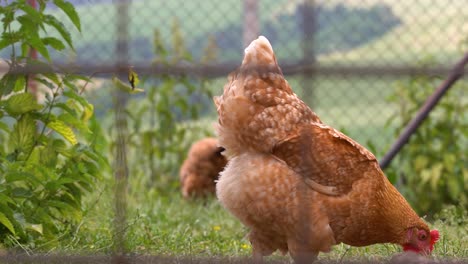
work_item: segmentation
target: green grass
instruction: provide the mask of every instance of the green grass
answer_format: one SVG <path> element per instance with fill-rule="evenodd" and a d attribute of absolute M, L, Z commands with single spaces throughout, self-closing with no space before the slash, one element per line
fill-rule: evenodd
<path fill-rule="evenodd" d="M 167 191 L 159 192 L 154 189 L 149 191 L 142 192 L 138 190 L 130 191 L 131 195 L 128 200 L 128 210 L 126 234 L 127 239 L 126 243 L 129 251 L 140 254 L 167 255 L 234 256 L 248 255 L 250 246 L 248 241 L 243 238 L 246 232 L 239 222 L 228 214 L 214 198 L 206 201 L 190 202 L 183 199 L 177 189 L 170 187 Z M 105 187 L 102 197 L 95 195 L 90 200 L 90 210 L 84 218 L 80 229 L 75 236 L 68 237 L 54 250 L 68 252 L 109 253 L 113 250 L 114 243 L 112 237 L 113 210 L 112 191 L 110 187 Z"/>
<path fill-rule="evenodd" d="M 138 255 L 150 255 L 180 257 L 186 256 L 205 257 L 222 257 L 233 258 L 250 256 L 251 252 L 250 244 L 245 237 L 248 230 L 241 225 L 239 221 L 226 212 L 214 197 L 205 201 L 189 202 L 181 198 L 179 191 L 176 187 L 170 187 L 161 192 L 153 190 L 130 189 L 126 229 L 126 243 L 128 251 Z M 113 216 L 112 188 L 108 185 L 103 184 L 99 189 L 103 189 L 102 196 L 99 191 L 88 197 L 88 210 L 79 229 L 63 236 L 60 240 L 50 242 L 49 246 L 54 243 L 53 251 L 57 253 L 74 254 L 110 254 L 114 246 L 112 222 Z M 466 212 L 464 218 L 458 218 L 454 216 L 454 210 L 449 210 L 438 217 L 445 220 L 436 220 L 431 226 L 441 231 L 442 237 L 433 254 L 436 259 L 452 258 L 457 259 L 468 259 L 468 236 Z M 325 260 L 351 260 L 356 258 L 370 260 L 381 260 L 390 258 L 402 250 L 397 246 L 388 244 L 371 246 L 358 248 L 340 244 L 334 247 L 331 253 L 320 254 L 319 258 Z M 275 253 L 270 259 L 287 261 L 288 257 Z M 35 252 L 40 252 L 46 248 L 38 248 Z"/>

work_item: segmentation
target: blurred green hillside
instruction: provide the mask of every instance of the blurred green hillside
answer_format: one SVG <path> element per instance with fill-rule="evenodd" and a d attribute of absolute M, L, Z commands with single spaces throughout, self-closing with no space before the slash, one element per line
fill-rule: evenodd
<path fill-rule="evenodd" d="M 152 40 L 155 28 L 159 31 L 168 44 L 170 40 L 172 24 L 176 20 L 185 37 L 187 47 L 195 57 L 200 57 L 203 50 L 206 46 L 210 37 L 214 37 L 219 50 L 218 61 L 239 61 L 242 55 L 239 51 L 243 50 L 242 37 L 242 6 L 239 1 L 230 0 L 217 3 L 212 1 L 178 1 L 134 1 L 129 6 L 130 20 L 128 25 L 130 33 L 130 56 L 132 61 L 137 62 L 148 61 L 153 53 L 153 45 Z M 349 7 L 343 4 L 332 6 L 319 4 L 314 11 L 318 28 L 315 43 L 318 54 L 325 54 L 336 52 L 347 51 L 379 38 L 399 24 L 400 20 L 393 12 L 389 5 L 378 4 L 367 7 Z M 77 10 L 82 19 L 83 33 L 74 32 L 73 36 L 77 52 L 76 61 L 89 63 L 97 62 L 111 62 L 115 60 L 113 50 L 117 37 L 117 33 L 115 29 L 117 18 L 116 9 L 112 3 L 101 3 L 77 6 Z M 299 3 L 291 8 L 288 1 L 269 1 L 260 1 L 259 16 L 261 27 L 260 34 L 267 36 L 274 45 L 280 59 L 297 60 L 301 59 L 303 35 L 301 15 L 304 5 Z M 54 9 L 58 16 L 64 15 Z"/>
<path fill-rule="evenodd" d="M 448 63 L 460 53 L 460 41 L 468 34 L 468 12 L 459 12 L 462 7 L 461 1 L 456 3 L 448 0 L 433 1 L 427 0 L 413 1 L 407 4 L 397 1 L 319 1 L 315 8 L 318 30 L 314 40 L 315 49 L 321 63 L 367 64 L 370 62 L 384 64 L 412 64 L 421 56 L 421 52 L 435 55 L 440 63 Z M 154 30 L 158 29 L 169 44 L 172 21 L 178 21 L 187 43 L 187 47 L 196 57 L 200 55 L 210 36 L 214 36 L 219 47 L 219 61 L 240 61 L 242 48 L 242 3 L 235 0 L 219 1 L 152 1 L 132 1 L 129 7 L 130 18 L 129 22 L 131 61 L 145 61 L 153 55 L 152 41 Z M 77 51 L 77 60 L 89 63 L 98 62 L 112 62 L 117 57 L 113 53 L 117 35 L 116 26 L 117 13 L 113 3 L 84 4 L 76 7 L 82 21 L 83 33 L 71 32 Z M 302 53 L 301 1 L 265 0 L 259 2 L 260 33 L 268 37 L 277 51 L 279 59 L 299 60 Z M 65 15 L 56 10 L 52 10 L 59 18 Z"/>

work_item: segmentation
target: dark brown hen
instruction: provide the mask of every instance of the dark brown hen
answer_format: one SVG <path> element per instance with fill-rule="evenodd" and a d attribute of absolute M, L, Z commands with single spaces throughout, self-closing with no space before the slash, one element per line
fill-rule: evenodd
<path fill-rule="evenodd" d="M 215 193 L 215 182 L 218 178 L 220 173 L 224 168 L 227 162 L 226 158 L 221 153 L 223 149 L 218 146 L 218 141 L 214 138 L 206 138 L 193 143 L 189 151 L 186 159 L 181 166 L 179 175 L 180 177 L 181 189 L 182 193 L 185 198 L 206 197 L 207 195 L 211 195 Z"/>

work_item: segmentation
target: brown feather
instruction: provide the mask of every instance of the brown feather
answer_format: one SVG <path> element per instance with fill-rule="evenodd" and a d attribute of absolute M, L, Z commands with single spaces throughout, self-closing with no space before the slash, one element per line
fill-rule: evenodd
<path fill-rule="evenodd" d="M 296 96 L 282 74 L 270 44 L 263 36 L 249 44 L 240 69 L 230 75 L 222 96 L 214 98 L 219 118 L 217 129 L 220 145 L 226 148 L 225 152 L 230 161 L 221 175 L 216 190 L 220 202 L 234 215 L 251 230 L 249 238 L 253 246 L 254 257 L 268 255 L 277 250 L 290 253 L 296 261 L 313 260 L 319 252 L 329 251 L 334 244 L 342 242 L 355 246 L 362 246 L 377 243 L 394 243 L 403 244 L 408 242 L 408 230 L 415 227 L 428 231 L 427 225 L 417 215 L 403 197 L 387 179 L 380 168 L 374 155 L 346 135 L 324 124 L 310 108 Z"/>

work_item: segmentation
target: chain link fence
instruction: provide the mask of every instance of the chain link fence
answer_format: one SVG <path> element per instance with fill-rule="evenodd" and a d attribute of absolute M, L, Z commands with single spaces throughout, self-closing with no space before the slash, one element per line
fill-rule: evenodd
<path fill-rule="evenodd" d="M 373 147 L 379 159 L 395 138 L 395 127 L 386 125 L 387 120 L 398 111 L 396 106 L 388 102 L 387 98 L 392 94 L 396 85 L 416 75 L 447 76 L 451 68 L 468 50 L 468 10 L 466 1 L 440 0 L 330 0 L 326 1 L 292 0 L 254 0 L 196 1 L 174 0 L 170 1 L 136 0 L 131 1 L 89 0 L 71 0 L 80 16 L 82 32 L 71 31 L 76 53 L 67 52 L 50 54 L 55 63 L 78 72 L 98 77 L 108 78 L 111 73 L 124 73 L 131 65 L 141 77 L 168 74 L 185 74 L 210 80 L 211 90 L 215 95 L 221 94 L 228 73 L 240 65 L 244 49 L 248 43 L 259 35 L 264 35 L 270 40 L 284 74 L 295 92 L 316 112 L 323 122 L 341 130 L 364 145 Z M 178 47 L 172 44 L 177 42 L 189 51 L 186 60 L 171 64 L 158 63 L 157 45 L 159 40 L 170 47 L 167 56 L 177 52 Z M 115 162 L 123 167 L 115 169 L 117 180 L 126 178 L 125 146 L 121 146 L 119 158 L 125 162 Z M 203 104 L 204 119 L 217 120 L 213 104 L 208 101 Z M 59 17 L 67 27 L 73 29 L 65 15 L 51 5 L 50 12 Z M 123 225 L 125 221 L 125 209 L 116 215 L 116 225 Z M 116 104 L 116 112 L 121 113 L 125 98 Z M 116 208 L 125 206 L 116 201 Z"/>
<path fill-rule="evenodd" d="M 466 51 L 468 35 L 468 12 L 465 1 L 434 0 L 402 1 L 379 1 L 375 0 L 331 1 L 266 1 L 178 1 L 107 1 L 75 0 L 74 2 L 82 20 L 82 32 L 73 32 L 77 55 L 57 54 L 57 60 L 64 63 L 71 62 L 86 66 L 87 72 L 98 72 L 103 69 L 111 69 L 115 63 L 135 66 L 143 74 L 158 75 L 158 70 L 151 66 L 155 56 L 155 31 L 164 43 L 170 44 L 174 38 L 180 38 L 193 59 L 192 67 L 172 70 L 178 73 L 206 76 L 214 81 L 213 94 L 220 94 L 228 73 L 240 64 L 245 46 L 258 35 L 265 35 L 273 45 L 279 63 L 296 93 L 313 108 L 326 123 L 343 130 L 364 145 L 371 139 L 379 151 L 383 151 L 395 138 L 393 128 L 384 126 L 386 121 L 397 109 L 386 101 L 398 81 L 405 80 L 415 74 L 447 75 L 448 70 Z M 207 49 L 211 56 L 206 60 Z M 213 110 L 212 105 L 205 105 L 209 109 Z"/>
<path fill-rule="evenodd" d="M 78 32 L 60 10 L 50 5 L 50 12 L 57 16 L 72 32 L 76 52 L 66 52 L 50 54 L 55 62 L 90 75 L 98 76 L 117 71 L 125 71 L 131 64 L 141 75 L 184 74 L 206 77 L 212 80 L 212 93 L 220 94 L 228 73 L 240 65 L 244 47 L 258 35 L 264 35 L 270 40 L 276 53 L 278 61 L 293 89 L 328 124 L 342 130 L 366 146 L 371 138 L 376 149 L 382 154 L 395 137 L 394 127 L 385 127 L 386 120 L 398 110 L 386 100 L 398 83 L 416 75 L 430 75 L 447 76 L 449 70 L 468 49 L 468 12 L 465 1 L 436 0 L 400 1 L 355 0 L 349 1 L 271 0 L 188 1 L 160 1 L 138 0 L 131 1 L 89 0 L 73 0 L 81 19 L 82 31 Z M 191 62 L 187 64 L 153 64 L 158 57 L 155 39 L 170 46 L 175 41 L 188 50 Z M 214 116 L 214 106 L 209 102 L 204 107 Z M 172 47 L 168 52 L 169 57 L 182 47 Z"/>
<path fill-rule="evenodd" d="M 382 153 L 395 137 L 394 127 L 385 127 L 386 120 L 398 110 L 386 100 L 398 83 L 416 75 L 447 76 L 450 69 L 468 49 L 468 12 L 465 1 L 438 0 L 398 1 L 357 0 L 347 1 L 278 0 L 210 1 L 160 1 L 138 0 L 131 1 L 89 0 L 73 0 L 81 19 L 82 31 L 78 32 L 62 12 L 51 4 L 49 10 L 71 30 L 76 52 L 67 51 L 50 54 L 54 62 L 83 73 L 100 77 L 115 71 L 125 71 L 131 64 L 141 75 L 184 74 L 206 77 L 212 80 L 212 93 L 220 94 L 228 73 L 240 65 L 244 47 L 258 35 L 264 35 L 270 40 L 276 53 L 278 61 L 293 89 L 328 124 L 342 130 L 366 146 L 371 138 L 376 149 Z M 155 39 L 170 46 L 175 41 L 188 50 L 189 64 L 154 64 L 158 57 Z M 209 101 L 204 107 L 214 116 L 214 107 Z M 169 57 L 182 47 L 172 47 L 168 52 Z M 7 50 L 3 49 L 2 57 L 8 58 Z"/>

